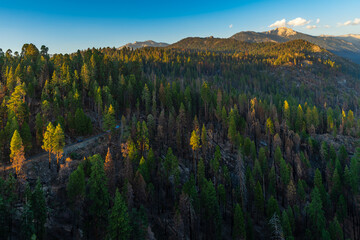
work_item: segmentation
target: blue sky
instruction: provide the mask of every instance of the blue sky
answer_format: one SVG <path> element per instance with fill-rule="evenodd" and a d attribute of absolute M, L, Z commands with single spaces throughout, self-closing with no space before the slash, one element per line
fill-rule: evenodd
<path fill-rule="evenodd" d="M 285 1 L 255 0 L 211 1 L 200 0 L 164 1 L 160 0 L 144 1 L 130 1 L 89 0 L 85 1 L 65 0 L 61 1 L 27 0 L 0 0 L 0 46 L 5 52 L 8 48 L 19 52 L 24 43 L 33 43 L 39 47 L 43 44 L 49 47 L 49 53 L 69 53 L 90 47 L 117 47 L 130 42 L 148 40 L 162 41 L 172 43 L 189 36 L 202 36 L 228 37 L 240 31 L 266 31 L 278 26 L 287 26 L 299 31 L 314 35 L 326 34 L 331 35 L 338 35 L 351 33 L 360 34 L 360 0 L 319 0 Z"/>

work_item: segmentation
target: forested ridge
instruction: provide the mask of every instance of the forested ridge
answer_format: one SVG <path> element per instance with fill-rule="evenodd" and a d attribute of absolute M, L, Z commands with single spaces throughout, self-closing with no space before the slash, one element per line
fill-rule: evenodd
<path fill-rule="evenodd" d="M 297 40 L 284 43 L 246 43 L 231 39 L 203 38 L 187 38 L 165 48 L 117 49 L 113 48 L 89 49 L 70 54 L 49 54 L 46 45 L 38 49 L 34 44 L 24 44 L 20 52 L 0 51 L 0 155 L 2 174 L 0 181 L 0 239 L 332 239 L 360 239 L 360 97 L 360 67 L 304 40 Z M 106 134 L 93 145 L 68 152 L 65 147 L 101 133 Z M 33 157 L 47 151 L 46 157 Z"/>

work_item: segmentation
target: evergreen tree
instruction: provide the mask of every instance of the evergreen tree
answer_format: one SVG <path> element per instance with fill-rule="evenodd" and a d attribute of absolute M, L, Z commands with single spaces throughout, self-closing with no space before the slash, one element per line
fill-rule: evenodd
<path fill-rule="evenodd" d="M 51 122 L 48 125 L 46 130 L 44 134 L 43 141 L 42 149 L 43 149 L 49 153 L 49 170 L 51 167 L 51 154 L 53 151 L 53 144 L 55 128 L 53 126 Z"/>
<path fill-rule="evenodd" d="M 215 176 L 216 176 L 218 172 L 220 167 L 220 163 L 221 157 L 220 147 L 217 145 L 215 149 L 214 158 L 210 160 L 210 166 L 211 170 Z"/>
<path fill-rule="evenodd" d="M 59 160 L 62 158 L 63 150 L 65 146 L 65 138 L 64 133 L 60 124 L 59 122 L 53 134 L 52 145 L 53 145 L 52 148 L 53 153 L 56 155 L 57 163 L 57 171 L 59 172 L 60 165 L 59 164 Z"/>
<path fill-rule="evenodd" d="M 130 239 L 131 228 L 130 226 L 129 219 L 129 215 L 127 206 L 122 196 L 117 189 L 115 195 L 114 205 L 110 211 L 109 217 L 108 234 L 109 238 L 112 239 L 121 240 L 125 240 Z"/>
<path fill-rule="evenodd" d="M 145 84 L 143 90 L 142 98 L 145 104 L 145 109 L 147 114 L 150 113 L 150 107 L 151 95 L 148 87 L 147 84 Z"/>
<path fill-rule="evenodd" d="M 97 238 L 101 238 L 102 234 L 101 229 L 105 228 L 107 221 L 109 202 L 109 197 L 107 185 L 107 180 L 104 169 L 103 161 L 100 156 L 96 154 L 96 155 L 92 156 L 90 160 L 92 162 L 91 173 L 88 183 L 89 187 L 89 192 L 87 197 L 91 202 L 89 210 L 90 215 L 92 219 L 90 223 L 91 228 L 94 232 L 94 233 Z"/>
<path fill-rule="evenodd" d="M 267 217 L 270 219 L 274 214 L 275 212 L 278 216 L 280 213 L 280 212 L 277 200 L 272 196 L 271 196 L 268 201 L 266 209 Z"/>
<path fill-rule="evenodd" d="M 198 132 L 199 131 L 193 130 L 191 134 L 190 143 L 190 145 L 193 151 L 193 170 L 196 171 L 196 167 L 195 156 L 197 151 L 200 147 L 200 138 Z"/>
<path fill-rule="evenodd" d="M 20 133 L 22 140 L 23 140 L 24 148 L 26 152 L 30 150 L 32 147 L 32 137 L 30 128 L 27 122 L 24 122 L 21 128 Z"/>
<path fill-rule="evenodd" d="M 16 172 L 16 176 L 20 177 L 21 174 L 23 170 L 22 168 L 25 160 L 23 143 L 19 133 L 16 129 L 11 140 L 10 148 L 11 152 L 10 157 L 12 164 L 13 168 L 15 168 Z"/>
<path fill-rule="evenodd" d="M 148 150 L 149 148 L 149 134 L 147 126 L 145 121 L 142 121 L 142 123 L 138 122 L 137 125 L 137 144 L 139 149 L 141 153 L 141 155 L 144 155 L 144 152 Z"/>
<path fill-rule="evenodd" d="M 79 165 L 77 169 L 71 173 L 67 184 L 67 194 L 70 202 L 74 204 L 75 202 L 84 197 L 85 193 L 85 174 L 82 165 Z"/>
<path fill-rule="evenodd" d="M 42 239 L 44 238 L 45 228 L 45 224 L 47 220 L 47 210 L 45 198 L 42 186 L 40 179 L 38 179 L 34 190 L 32 193 L 31 198 L 31 210 L 33 214 L 34 218 L 35 231 L 37 238 L 41 240 Z"/>
<path fill-rule="evenodd" d="M 331 222 L 329 227 L 329 231 L 331 238 L 331 240 L 342 240 L 344 239 L 343 235 L 343 231 L 336 217 L 335 217 L 333 221 Z"/>
<path fill-rule="evenodd" d="M 202 193 L 202 206 L 205 206 L 204 211 L 204 216 L 207 221 L 209 227 L 207 227 L 208 231 L 210 231 L 206 234 L 211 237 L 211 234 L 215 234 L 217 240 L 221 238 L 221 218 L 220 214 L 219 207 L 216 195 L 216 191 L 212 182 L 211 181 L 207 181 L 205 180 L 203 189 L 201 195 Z"/>
<path fill-rule="evenodd" d="M 285 210 L 282 213 L 282 226 L 283 232 L 285 236 L 286 239 L 293 239 L 292 234 L 292 232 L 290 222 L 287 214 Z"/>
<path fill-rule="evenodd" d="M 262 189 L 259 180 L 256 184 L 254 192 L 255 200 L 255 202 L 256 212 L 260 215 L 264 213 L 264 198 Z"/>
<path fill-rule="evenodd" d="M 228 137 L 233 145 L 237 144 L 236 143 L 236 139 L 237 133 L 236 123 L 235 114 L 234 115 L 232 110 L 229 115 L 229 122 L 228 133 Z"/>
<path fill-rule="evenodd" d="M 234 214 L 234 220 L 233 235 L 233 239 L 246 239 L 246 233 L 245 222 L 243 212 L 239 204 L 236 204 Z"/>
<path fill-rule="evenodd" d="M 107 154 L 105 159 L 104 166 L 105 173 L 107 177 L 108 181 L 108 186 L 109 192 L 113 195 L 115 191 L 116 180 L 115 177 L 116 172 L 115 171 L 115 164 L 112 157 L 110 150 L 110 148 L 108 148 Z"/>
<path fill-rule="evenodd" d="M 297 109 L 297 114 L 295 124 L 295 128 L 297 132 L 301 132 L 303 129 L 303 118 L 304 116 L 302 108 L 300 104 L 299 105 Z"/>
<path fill-rule="evenodd" d="M 320 239 L 322 232 L 325 227 L 325 219 L 324 212 L 322 208 L 322 204 L 321 197 L 320 193 L 317 187 L 315 187 L 312 192 L 311 195 L 311 202 L 307 207 L 307 212 L 309 216 L 309 225 L 312 233 L 313 239 Z"/>
<path fill-rule="evenodd" d="M 268 118 L 266 122 L 266 133 L 270 135 L 273 135 L 274 133 L 274 126 L 272 121 L 271 118 Z"/>
<path fill-rule="evenodd" d="M 286 121 L 287 125 L 290 126 L 290 107 L 287 101 L 285 99 L 283 109 L 283 116 Z"/>
<path fill-rule="evenodd" d="M 22 83 L 15 87 L 15 89 L 10 98 L 8 102 L 7 101 L 7 106 L 10 112 L 12 112 L 15 114 L 16 118 L 19 122 L 20 127 L 25 120 L 26 114 L 25 95 L 26 97 L 25 83 Z"/>
<path fill-rule="evenodd" d="M 26 198 L 21 217 L 21 237 L 24 239 L 31 239 L 31 238 L 35 232 L 35 228 L 33 220 L 34 220 L 34 216 L 31 207 L 31 192 L 29 187 L 27 184 L 25 192 L 25 197 Z"/>
<path fill-rule="evenodd" d="M 130 220 L 132 233 L 131 234 L 131 239 L 138 240 L 146 239 L 146 236 L 148 223 L 144 207 L 141 205 L 139 209 L 133 208 L 130 214 Z"/>
<path fill-rule="evenodd" d="M 109 108 L 105 111 L 105 114 L 103 118 L 103 129 L 106 131 L 111 130 L 112 132 L 115 128 L 116 122 L 115 115 L 115 111 L 112 105 L 110 104 Z"/>

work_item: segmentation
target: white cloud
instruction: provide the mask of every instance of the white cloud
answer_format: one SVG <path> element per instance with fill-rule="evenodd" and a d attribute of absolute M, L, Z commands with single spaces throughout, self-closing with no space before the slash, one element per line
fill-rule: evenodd
<path fill-rule="evenodd" d="M 327 28 L 330 28 L 330 25 L 326 25 L 323 27 Z"/>
<path fill-rule="evenodd" d="M 294 27 L 307 25 L 308 24 L 312 21 L 311 20 L 307 20 L 303 18 L 299 17 L 294 19 L 293 19 L 289 21 L 286 21 L 286 19 L 279 20 L 275 22 L 268 27 L 272 28 L 276 28 L 290 26 Z M 320 19 L 316 20 L 319 21 L 320 21 Z"/>
<path fill-rule="evenodd" d="M 355 25 L 360 25 L 360 18 L 355 18 L 354 20 L 350 20 L 345 22 L 342 24 L 340 24 L 344 26 Z"/>
<path fill-rule="evenodd" d="M 285 27 L 286 25 L 286 19 L 281 19 L 283 20 L 279 20 L 269 26 L 271 28 Z"/>
<path fill-rule="evenodd" d="M 310 30 L 313 29 L 317 28 L 317 26 L 315 25 L 309 25 L 305 27 Z"/>
<path fill-rule="evenodd" d="M 233 26 L 233 24 L 230 24 L 229 26 L 230 30 Z"/>
<path fill-rule="evenodd" d="M 320 20 L 319 17 L 316 21 L 317 25 L 320 21 Z"/>
<path fill-rule="evenodd" d="M 291 26 L 303 26 L 310 23 L 310 20 L 307 20 L 300 17 L 296 18 L 292 20 L 288 21 L 288 23 L 287 24 Z"/>
<path fill-rule="evenodd" d="M 347 21 L 342 25 L 347 26 L 352 24 L 352 21 L 348 20 L 350 21 Z"/>

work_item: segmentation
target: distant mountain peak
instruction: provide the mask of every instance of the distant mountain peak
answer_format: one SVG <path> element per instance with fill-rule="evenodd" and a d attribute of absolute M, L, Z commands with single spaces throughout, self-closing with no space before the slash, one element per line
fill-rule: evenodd
<path fill-rule="evenodd" d="M 133 43 L 129 43 L 120 47 L 119 49 L 126 47 L 130 48 L 135 49 L 146 47 L 165 47 L 169 45 L 169 44 L 162 42 L 156 42 L 152 40 L 149 40 L 145 41 L 136 41 Z"/>
<path fill-rule="evenodd" d="M 265 33 L 272 34 L 273 34 L 284 37 L 288 37 L 294 35 L 298 34 L 297 33 L 297 32 L 290 28 L 284 27 L 281 27 L 274 29 L 267 32 Z"/>

